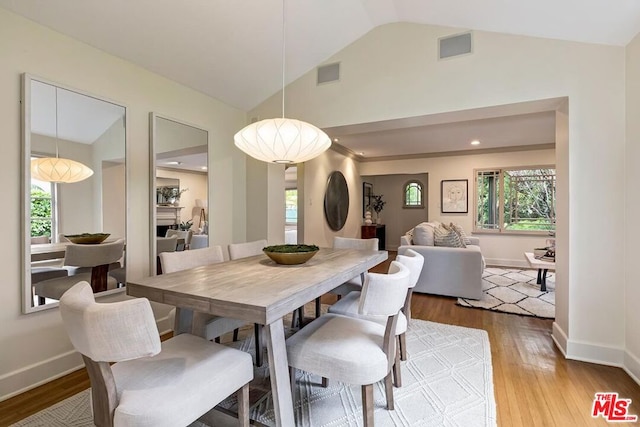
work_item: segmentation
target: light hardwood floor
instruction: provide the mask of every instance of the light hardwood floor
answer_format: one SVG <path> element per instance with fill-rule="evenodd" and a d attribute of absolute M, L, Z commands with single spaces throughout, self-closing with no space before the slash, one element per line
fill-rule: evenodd
<path fill-rule="evenodd" d="M 488 330 L 492 353 L 494 383 L 498 422 L 498 426 L 609 426 L 602 418 L 596 419 L 591 418 L 591 405 L 596 392 L 610 391 L 619 393 L 620 397 L 632 399 L 630 414 L 640 415 L 640 387 L 622 369 L 581 362 L 566 360 L 553 344 L 551 337 L 552 321 L 457 306 L 454 298 L 414 294 L 412 305 L 413 318 Z M 85 372 L 82 370 L 0 403 L 0 426 L 6 426 L 89 387 L 89 382 Z M 374 270 L 386 271 L 388 262 Z"/>

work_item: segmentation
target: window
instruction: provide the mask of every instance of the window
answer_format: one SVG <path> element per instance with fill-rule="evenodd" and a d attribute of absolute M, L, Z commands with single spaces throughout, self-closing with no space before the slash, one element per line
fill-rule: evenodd
<path fill-rule="evenodd" d="M 496 169 L 476 171 L 476 210 L 475 231 L 515 232 L 542 232 L 547 233 L 555 231 L 556 220 L 555 215 L 555 201 L 556 179 L 555 168 L 551 167 L 535 169 Z"/>
<path fill-rule="evenodd" d="M 55 221 L 55 185 L 49 182 L 40 181 L 33 179 L 31 181 L 30 208 L 31 215 L 30 220 L 31 237 L 46 235 L 52 237 L 56 236 L 57 229 L 57 225 Z"/>
<path fill-rule="evenodd" d="M 409 181 L 404 187 L 403 208 L 423 208 L 424 204 L 423 185 L 418 181 Z"/>
<path fill-rule="evenodd" d="M 285 223 L 293 225 L 293 224 L 297 224 L 297 189 L 286 189 L 285 192 Z"/>

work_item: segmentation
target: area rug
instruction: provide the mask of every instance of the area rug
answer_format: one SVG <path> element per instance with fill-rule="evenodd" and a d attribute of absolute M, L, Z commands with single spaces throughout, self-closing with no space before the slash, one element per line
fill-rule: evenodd
<path fill-rule="evenodd" d="M 408 361 L 402 363 L 403 387 L 394 389 L 395 411 L 387 411 L 383 384 L 379 383 L 374 387 L 375 419 L 376 426 L 496 426 L 496 408 L 494 395 L 490 345 L 486 331 L 417 320 L 413 320 L 407 333 Z M 360 386 L 350 386 L 334 381 L 325 389 L 320 386 L 320 378 L 306 373 L 299 372 L 294 398 L 294 408 L 297 426 L 331 427 L 344 426 L 353 427 L 362 425 L 362 415 Z M 14 425 L 24 427 L 78 426 L 93 426 L 89 406 L 89 390 L 69 398 Z M 251 418 L 268 426 L 274 426 L 275 422 L 271 400 L 268 396 L 251 409 Z M 268 368 L 255 369 L 256 381 L 261 382 L 268 376 Z M 244 350 L 250 350 L 254 346 L 250 335 L 245 341 L 236 345 Z M 226 400 L 224 406 L 233 407 L 233 398 Z M 203 425 L 197 421 L 192 427 Z"/>
<path fill-rule="evenodd" d="M 537 270 L 527 270 L 507 268 L 486 268 L 483 273 L 483 297 L 479 300 L 459 298 L 457 304 L 462 306 L 543 318 L 555 319 L 555 275 L 552 271 L 548 273 L 546 282 L 547 292 L 540 291 L 540 285 L 536 284 Z"/>

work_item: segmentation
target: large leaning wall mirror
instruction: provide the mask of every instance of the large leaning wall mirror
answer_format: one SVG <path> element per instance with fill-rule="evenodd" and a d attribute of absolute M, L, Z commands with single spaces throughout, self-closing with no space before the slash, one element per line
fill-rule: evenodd
<path fill-rule="evenodd" d="M 209 243 L 208 226 L 208 131 L 174 119 L 151 113 L 150 117 L 151 131 L 151 168 L 150 187 L 151 199 L 150 207 L 151 215 L 151 251 L 150 268 L 151 274 L 161 274 L 161 266 L 158 260 L 158 254 L 165 251 L 190 250 L 208 247 Z"/>
<path fill-rule="evenodd" d="M 106 294 L 121 292 L 125 282 L 124 251 L 126 231 L 126 166 L 125 161 L 126 129 L 126 107 L 40 78 L 25 74 L 22 81 L 23 189 L 22 217 L 23 253 L 23 312 L 27 313 L 57 306 L 61 294 L 80 280 L 89 281 L 95 293 Z"/>

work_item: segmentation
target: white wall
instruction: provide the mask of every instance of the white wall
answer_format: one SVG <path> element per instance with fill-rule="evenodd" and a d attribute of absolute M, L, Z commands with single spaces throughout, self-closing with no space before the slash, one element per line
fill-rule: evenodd
<path fill-rule="evenodd" d="M 245 211 L 245 156 L 233 146 L 233 134 L 244 125 L 246 117 L 243 112 L 91 47 L 0 9 L 0 118 L 0 140 L 3 155 L 10 160 L 0 171 L 2 182 L 15 183 L 5 188 L 5 204 L 11 208 L 2 210 L 0 217 L 3 224 L 20 224 L 21 131 L 20 126 L 20 74 L 26 72 L 101 97 L 111 99 L 127 107 L 127 181 L 128 185 L 127 264 L 129 277 L 138 278 L 148 274 L 149 258 L 149 112 L 154 111 L 198 125 L 210 131 L 209 203 L 213 244 L 222 244 L 244 239 L 246 222 Z M 20 226 L 5 229 L 6 241 L 15 243 L 3 246 L 1 253 L 4 265 L 3 284 L 0 288 L 0 322 L 3 326 L 0 332 L 0 399 L 81 366 L 81 361 L 74 353 L 61 324 L 57 308 L 27 315 L 21 313 L 21 292 Z"/>
<path fill-rule="evenodd" d="M 567 228 L 559 232 L 559 250 L 557 286 L 569 291 L 569 298 L 556 306 L 558 315 L 553 334 L 561 344 L 560 335 L 567 336 L 565 350 L 570 358 L 622 365 L 625 342 L 623 245 L 610 245 L 606 251 L 594 244 L 593 229 L 605 219 L 609 235 L 624 235 L 624 185 L 625 111 L 625 48 L 474 31 L 474 54 L 444 61 L 437 61 L 437 37 L 458 33 L 460 29 L 404 23 L 379 26 L 325 62 L 341 62 L 341 79 L 339 83 L 316 86 L 314 69 L 287 87 L 287 110 L 289 116 L 309 121 L 320 127 L 327 127 L 439 113 L 543 99 L 569 97 L 568 150 L 557 161 L 558 181 L 569 184 L 559 196 L 569 199 L 568 204 L 558 203 L 559 222 Z M 251 112 L 251 116 L 267 117 L 277 111 L 279 99 L 277 94 Z"/>
<path fill-rule="evenodd" d="M 637 35 L 627 47 L 626 64 L 626 84 L 627 94 L 626 112 L 627 116 L 626 139 L 626 186 L 627 190 L 625 202 L 626 207 L 625 230 L 625 287 L 624 292 L 625 306 L 626 342 L 625 365 L 630 373 L 640 382 L 640 335 L 637 330 L 640 323 L 640 311 L 637 307 L 637 303 L 640 299 L 640 288 L 638 275 L 637 262 L 640 257 L 640 247 L 638 243 L 640 236 L 640 222 L 636 219 L 640 218 L 640 200 L 637 189 L 640 182 L 640 170 L 637 163 L 640 158 L 640 97 L 640 35 Z"/>
<path fill-rule="evenodd" d="M 374 162 L 363 162 L 360 167 L 362 175 L 382 175 L 404 173 L 429 173 L 428 196 L 429 219 L 447 223 L 452 222 L 460 224 L 469 234 L 473 229 L 474 169 L 551 165 L 555 165 L 555 149 L 540 150 L 456 156 L 450 156 Z M 522 253 L 543 246 L 548 236 L 539 236 L 482 234 L 478 233 L 483 254 L 488 264 L 493 265 L 518 266 L 524 267 L 528 266 Z M 468 214 L 441 214 L 440 186 L 442 181 L 452 179 L 468 179 L 468 190 L 469 210 Z"/>

